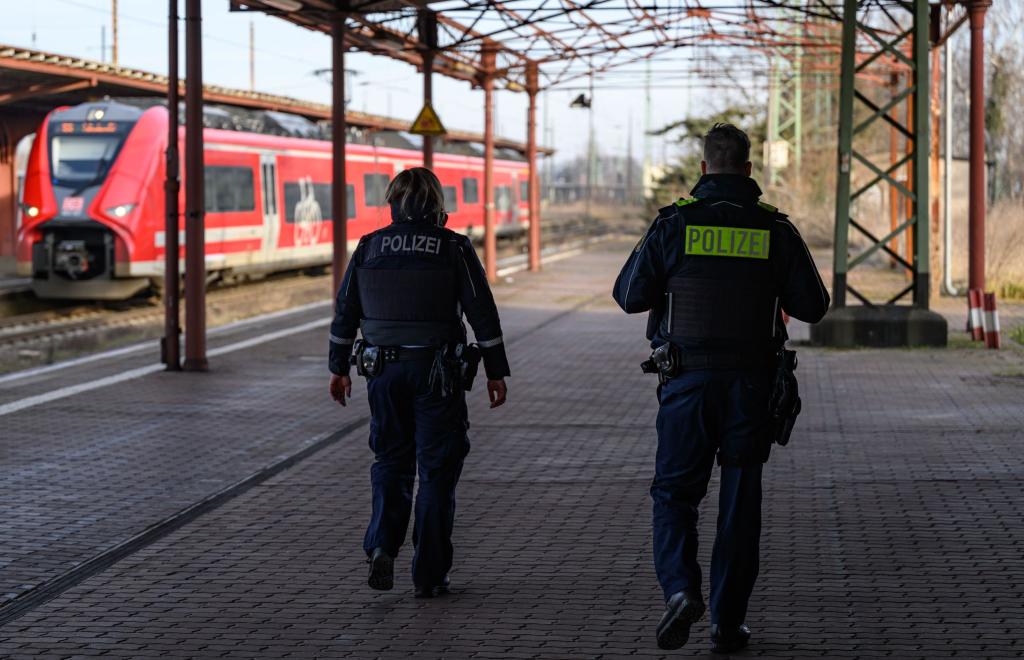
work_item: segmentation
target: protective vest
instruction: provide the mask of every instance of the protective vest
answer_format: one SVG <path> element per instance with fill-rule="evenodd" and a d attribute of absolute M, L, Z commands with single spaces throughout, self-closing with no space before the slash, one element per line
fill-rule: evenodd
<path fill-rule="evenodd" d="M 366 341 L 378 346 L 436 346 L 461 340 L 463 331 L 458 309 L 456 267 L 449 240 L 442 233 L 431 228 L 423 227 L 377 233 L 368 240 L 356 277 L 363 314 L 361 332 Z"/>
<path fill-rule="evenodd" d="M 775 349 L 778 342 L 776 321 L 779 311 L 779 297 L 774 280 L 771 242 L 774 208 L 767 205 L 741 205 L 727 200 L 714 204 L 697 200 L 680 200 L 673 209 L 680 221 L 682 246 L 676 246 L 681 256 L 678 265 L 667 278 L 665 312 L 662 323 L 665 337 L 688 352 L 727 353 L 762 355 Z"/>

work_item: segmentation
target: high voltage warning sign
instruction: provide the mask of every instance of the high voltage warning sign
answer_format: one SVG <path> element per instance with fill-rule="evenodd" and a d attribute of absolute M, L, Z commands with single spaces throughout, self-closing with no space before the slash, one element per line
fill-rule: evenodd
<path fill-rule="evenodd" d="M 433 136 L 438 136 L 446 134 L 446 130 L 431 105 L 426 104 L 421 111 L 413 123 L 410 132 L 415 134 Z"/>

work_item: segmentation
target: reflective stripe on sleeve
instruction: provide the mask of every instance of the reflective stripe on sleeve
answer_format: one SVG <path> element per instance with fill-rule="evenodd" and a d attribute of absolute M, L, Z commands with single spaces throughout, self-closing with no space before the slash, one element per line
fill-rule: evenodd
<path fill-rule="evenodd" d="M 351 345 L 355 342 L 355 338 L 341 338 L 329 333 L 329 338 L 331 342 L 336 344 L 343 345 Z"/>
<path fill-rule="evenodd" d="M 503 336 L 498 337 L 490 340 L 478 341 L 478 346 L 481 348 L 488 348 L 493 347 L 499 345 L 503 343 Z"/>

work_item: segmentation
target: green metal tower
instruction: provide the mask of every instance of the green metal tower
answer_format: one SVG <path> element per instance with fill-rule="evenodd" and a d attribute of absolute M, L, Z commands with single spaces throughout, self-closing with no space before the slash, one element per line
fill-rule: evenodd
<path fill-rule="evenodd" d="M 769 84 L 769 104 L 764 162 L 765 180 L 769 186 L 783 185 L 788 177 L 799 176 L 802 158 L 802 138 L 803 82 L 801 73 L 803 50 L 799 43 L 799 32 L 792 35 L 797 45 L 783 47 L 776 50 L 772 57 Z"/>
<path fill-rule="evenodd" d="M 929 310 L 929 0 L 916 0 L 888 5 L 882 15 L 869 9 L 876 3 L 854 0 L 844 0 L 842 40 L 838 165 L 835 224 L 833 298 L 832 308 L 821 323 L 812 327 L 812 342 L 835 346 L 877 346 L 946 345 L 947 325 L 943 317 Z M 881 249 L 909 273 L 909 285 L 886 300 L 874 301 L 848 283 L 849 272 L 865 263 Z M 892 231 L 878 237 L 853 215 L 855 202 L 879 184 L 890 185 L 909 201 L 910 211 Z M 879 120 L 892 125 L 911 142 L 912 148 L 896 163 L 880 165 L 873 162 L 867 137 Z M 886 61 L 911 73 L 902 77 L 908 84 L 890 91 L 871 76 Z M 889 241 L 905 232 L 913 232 L 913 255 L 910 262 L 889 248 Z M 904 101 L 912 103 L 912 121 L 910 126 L 891 116 L 891 110 Z M 909 163 L 912 175 L 911 187 L 896 179 L 894 174 Z M 853 254 L 850 238 L 853 231 L 867 240 L 867 247 Z M 861 304 L 847 305 L 851 296 Z M 855 167 L 864 176 L 853 177 Z M 899 304 L 909 297 L 910 304 Z"/>

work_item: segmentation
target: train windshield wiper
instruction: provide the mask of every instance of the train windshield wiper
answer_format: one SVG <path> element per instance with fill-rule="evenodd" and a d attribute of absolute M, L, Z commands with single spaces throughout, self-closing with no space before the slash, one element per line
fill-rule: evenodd
<path fill-rule="evenodd" d="M 107 168 L 111 159 L 107 155 L 99 160 L 97 171 L 97 173 L 91 180 L 75 189 L 70 196 L 74 197 L 79 195 L 89 188 L 102 182 L 107 173 Z"/>

